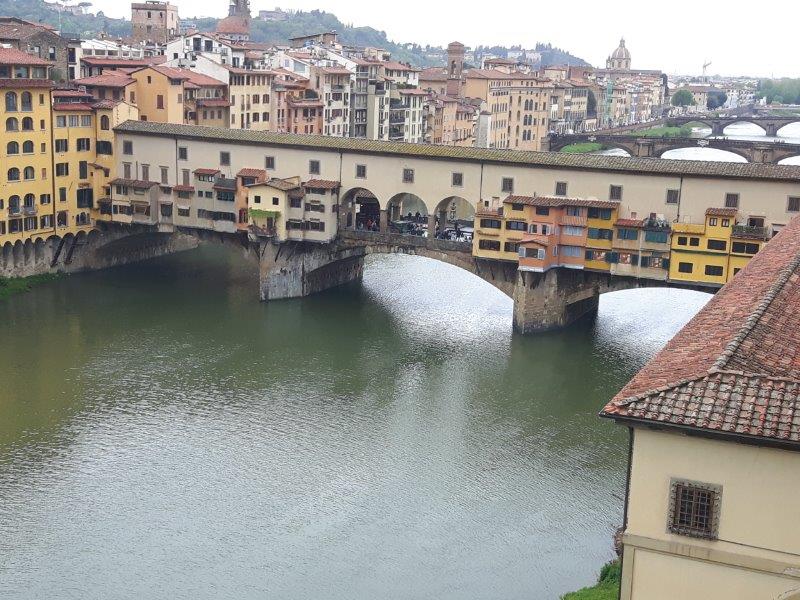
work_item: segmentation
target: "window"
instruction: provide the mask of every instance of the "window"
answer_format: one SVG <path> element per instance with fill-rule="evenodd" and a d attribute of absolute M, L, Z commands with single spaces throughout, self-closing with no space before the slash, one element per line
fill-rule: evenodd
<path fill-rule="evenodd" d="M 583 215 L 582 208 L 574 206 L 567 206 L 566 209 L 566 214 L 569 216 L 581 217 Z"/>
<path fill-rule="evenodd" d="M 68 139 L 55 139 L 55 151 L 58 153 L 63 153 L 68 152 Z"/>
<path fill-rule="evenodd" d="M 520 221 L 506 221 L 506 230 L 520 231 L 525 232 L 527 228 L 527 223 Z"/>
<path fill-rule="evenodd" d="M 157 109 L 159 109 L 163 110 L 164 108 L 164 96 L 162 95 L 157 95 Z"/>
<path fill-rule="evenodd" d="M 402 178 L 403 183 L 414 183 L 414 171 L 415 170 L 406 168 L 407 169 L 403 169 Z"/>
<path fill-rule="evenodd" d="M 92 119 L 91 115 L 81 115 L 80 120 L 80 126 L 83 127 L 91 127 L 92 125 Z"/>
<path fill-rule="evenodd" d="M 494 219 L 480 219 L 480 227 L 484 228 L 501 229 L 501 221 Z"/>
<path fill-rule="evenodd" d="M 91 143 L 89 138 L 79 138 L 77 141 L 77 151 L 90 151 L 91 147 Z"/>
<path fill-rule="evenodd" d="M 670 532 L 682 535 L 711 539 L 717 539 L 718 526 L 722 488 L 719 486 L 679 480 L 671 480 L 668 528 Z"/>
<path fill-rule="evenodd" d="M 566 196 L 567 194 L 567 182 L 557 182 L 555 186 L 555 195 L 558 196 Z"/>
<path fill-rule="evenodd" d="M 730 220 L 728 219 L 722 219 L 721 226 L 726 228 L 730 226 Z"/>
<path fill-rule="evenodd" d="M 535 210 L 536 214 L 542 216 L 549 216 L 550 211 L 549 207 L 539 207 L 537 206 Z"/>
<path fill-rule="evenodd" d="M 160 169 L 161 176 L 160 180 L 161 184 L 168 184 L 169 180 L 169 171 L 168 167 L 161 166 Z"/>
<path fill-rule="evenodd" d="M 514 182 L 513 178 L 502 178 L 501 185 L 501 191 L 508 193 L 513 193 L 514 189 Z"/>
<path fill-rule="evenodd" d="M 35 169 L 31 166 L 29 166 L 24 169 L 23 174 L 24 179 L 28 181 L 36 179 L 35 178 Z"/>
<path fill-rule="evenodd" d="M 739 201 L 740 197 L 738 193 L 727 193 L 725 196 L 725 208 L 739 208 Z"/>
<path fill-rule="evenodd" d="M 60 115 L 62 116 L 56 116 L 56 127 L 59 128 L 63 128 L 67 127 L 67 120 L 66 116 Z"/>
<path fill-rule="evenodd" d="M 7 177 L 8 181 L 19 181 L 20 179 L 20 170 L 17 168 L 10 168 L 7 173 Z"/>
<path fill-rule="evenodd" d="M 310 160 L 309 163 L 309 174 L 315 175 L 319 175 L 320 173 L 320 161 L 318 160 Z"/>
<path fill-rule="evenodd" d="M 132 166 L 131 163 L 123 163 L 123 178 L 126 179 L 131 179 L 132 170 Z"/>
<path fill-rule="evenodd" d="M 594 207 L 590 207 L 588 210 L 588 218 L 606 220 L 610 220 L 612 216 L 612 212 L 611 209 L 603 209 Z"/>
<path fill-rule="evenodd" d="M 621 201 L 623 194 L 623 187 L 619 185 L 611 185 L 609 195 L 610 200 L 615 201 Z"/>
<path fill-rule="evenodd" d="M 98 155 L 113 155 L 113 146 L 112 142 L 108 141 L 97 141 L 96 146 L 96 151 Z"/>
<path fill-rule="evenodd" d="M 757 254 L 760 248 L 760 245 L 756 243 L 734 242 L 732 244 L 732 252 L 736 254 L 745 254 L 752 255 Z"/>
<path fill-rule="evenodd" d="M 693 264 L 691 263 L 684 262 L 680 262 L 678 266 L 678 271 L 681 273 L 692 273 L 693 271 Z"/>
<path fill-rule="evenodd" d="M 25 112 L 32 112 L 32 96 L 30 92 L 25 91 L 21 95 L 21 110 Z"/>
<path fill-rule="evenodd" d="M 582 237 L 584 233 L 584 229 L 582 227 L 576 226 L 567 225 L 562 227 L 562 234 L 566 236 Z"/>
<path fill-rule="evenodd" d="M 617 235 L 618 239 L 623 240 L 638 240 L 638 230 L 629 228 L 618 228 Z"/>
<path fill-rule="evenodd" d="M 146 181 L 150 181 L 150 176 L 149 178 L 150 173 L 149 170 L 150 166 L 146 164 L 142 164 L 141 167 L 141 172 L 142 180 Z"/>
<path fill-rule="evenodd" d="M 478 245 L 481 250 L 499 251 L 501 246 L 500 242 L 495 240 L 484 240 L 480 240 Z"/>
<path fill-rule="evenodd" d="M 78 115 L 69 115 L 68 118 L 68 123 L 69 127 L 78 127 L 80 122 L 79 117 Z"/>
<path fill-rule="evenodd" d="M 645 240 L 646 242 L 667 244 L 669 235 L 667 231 L 655 231 L 649 230 L 645 232 Z M 685 237 L 684 240 L 684 246 L 685 244 Z"/>
<path fill-rule="evenodd" d="M 716 227 L 718 224 L 718 219 L 715 217 L 713 217 L 709 219 L 709 226 L 713 226 Z"/>
<path fill-rule="evenodd" d="M 19 131 L 19 123 L 17 118 L 11 117 L 6 120 L 6 131 Z"/>
<path fill-rule="evenodd" d="M 273 156 L 269 156 L 265 157 L 265 168 L 268 170 L 274 170 L 275 168 L 275 157 Z"/>
<path fill-rule="evenodd" d="M 18 95 L 14 92 L 7 92 L 5 96 L 5 108 L 6 112 L 16 112 L 18 108 Z"/>
<path fill-rule="evenodd" d="M 33 154 L 34 152 L 34 144 L 31 140 L 27 140 L 23 142 L 22 150 L 23 154 Z"/>
<path fill-rule="evenodd" d="M 126 155 L 133 155 L 133 142 L 131 141 L 123 141 L 123 154 Z"/>
<path fill-rule="evenodd" d="M 367 176 L 367 169 L 366 165 L 359 164 L 357 165 L 356 166 L 355 173 L 355 177 L 361 179 L 365 179 Z"/>
<path fill-rule="evenodd" d="M 562 256 L 576 258 L 582 256 L 583 252 L 583 248 L 576 246 L 561 246 L 561 252 Z"/>
<path fill-rule="evenodd" d="M 609 229 L 589 228 L 588 231 L 588 238 L 598 240 L 611 240 L 613 231 Z"/>
<path fill-rule="evenodd" d="M 276 206 L 280 205 L 280 198 L 278 197 L 273 197 L 272 199 L 272 203 L 275 207 Z"/>
<path fill-rule="evenodd" d="M 694 238 L 694 237 L 689 239 L 689 246 L 694 247 L 699 247 L 700 238 Z"/>
<path fill-rule="evenodd" d="M 800 212 L 800 197 L 788 197 L 787 212 Z"/>
<path fill-rule="evenodd" d="M 186 147 L 179 147 L 178 150 L 178 158 L 179 160 L 184 161 L 188 160 L 188 148 Z"/>
<path fill-rule="evenodd" d="M 220 165 L 223 166 L 230 166 L 231 161 L 230 152 L 225 151 L 221 151 L 223 152 L 220 152 Z"/>
<path fill-rule="evenodd" d="M 12 141 L 7 144 L 7 155 L 15 155 L 19 154 L 19 144 L 16 142 Z"/>
<path fill-rule="evenodd" d="M 105 131 L 110 130 L 110 120 L 108 116 L 107 115 L 103 115 L 100 122 L 101 130 Z"/>
<path fill-rule="evenodd" d="M 452 172 L 452 177 L 451 182 L 453 187 L 462 187 L 463 185 L 463 173 L 455 172 L 453 174 Z"/>
<path fill-rule="evenodd" d="M 710 239 L 707 242 L 707 248 L 710 250 L 714 250 L 723 251 L 727 250 L 727 241 Z"/>
<path fill-rule="evenodd" d="M 519 243 L 509 242 L 505 242 L 503 247 L 503 251 L 506 252 L 514 253 L 518 253 L 519 245 Z"/>

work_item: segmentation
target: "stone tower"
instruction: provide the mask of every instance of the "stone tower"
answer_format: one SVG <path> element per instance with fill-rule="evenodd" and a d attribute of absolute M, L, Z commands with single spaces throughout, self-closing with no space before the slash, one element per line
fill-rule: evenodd
<path fill-rule="evenodd" d="M 453 42 L 448 45 L 447 51 L 448 57 L 448 64 L 447 85 L 446 90 L 449 97 L 461 97 L 461 87 L 463 74 L 465 50 L 465 46 L 458 42 Z"/>
<path fill-rule="evenodd" d="M 229 16 L 245 17 L 249 20 L 251 17 L 251 13 L 249 4 L 249 0 L 230 0 L 229 12 Z"/>

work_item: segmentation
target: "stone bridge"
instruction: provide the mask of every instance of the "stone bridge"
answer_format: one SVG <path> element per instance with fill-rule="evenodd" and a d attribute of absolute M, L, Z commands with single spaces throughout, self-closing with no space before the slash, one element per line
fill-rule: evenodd
<path fill-rule="evenodd" d="M 768 137 L 773 137 L 777 136 L 779 130 L 783 127 L 790 124 L 800 122 L 800 116 L 790 117 L 758 116 L 735 116 L 720 117 L 701 115 L 692 115 L 679 117 L 671 117 L 666 120 L 667 126 L 676 126 L 678 127 L 692 123 L 699 123 L 708 126 L 712 131 L 712 136 L 722 136 L 726 127 L 733 124 L 740 123 L 752 123 L 762 128 Z"/>
<path fill-rule="evenodd" d="M 777 163 L 784 159 L 800 155 L 800 145 L 777 141 L 766 142 L 720 138 L 692 138 L 686 137 L 660 138 L 629 135 L 611 135 L 584 134 L 574 135 L 551 136 L 549 143 L 549 151 L 559 151 L 571 144 L 591 142 L 602 144 L 604 148 L 618 148 L 624 150 L 634 157 L 650 157 L 659 158 L 668 151 L 687 148 L 710 148 L 722 150 L 738 155 L 753 163 Z"/>

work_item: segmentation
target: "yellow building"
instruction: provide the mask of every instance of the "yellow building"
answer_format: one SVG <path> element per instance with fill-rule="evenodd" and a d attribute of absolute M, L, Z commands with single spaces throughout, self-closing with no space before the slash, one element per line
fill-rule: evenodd
<path fill-rule="evenodd" d="M 590 270 L 609 271 L 611 265 L 608 255 L 613 249 L 613 227 L 618 218 L 619 209 L 618 202 L 614 201 L 607 206 L 601 207 L 590 207 L 587 212 L 587 236 L 585 256 L 585 268 Z"/>
<path fill-rule="evenodd" d="M 768 235 L 767 230 L 761 227 L 740 226 L 736 224 L 738 210 L 734 208 L 711 208 L 706 211 L 704 224 L 677 223 L 673 225 L 671 245 L 670 279 L 676 281 L 696 282 L 721 285 L 730 280 L 766 242 Z"/>
<path fill-rule="evenodd" d="M 139 110 L 141 120 L 165 123 L 184 124 L 184 84 L 191 78 L 185 73 L 179 69 L 157 65 L 145 67 L 131 73 L 131 77 L 136 81 L 136 104 Z"/>
<path fill-rule="evenodd" d="M 50 63 L 19 50 L 0 47 L 0 82 L 2 137 L 0 144 L 0 211 L 0 244 L 45 238 L 55 233 L 55 211 L 53 195 L 50 131 L 52 127 L 51 120 L 52 84 L 49 78 Z"/>

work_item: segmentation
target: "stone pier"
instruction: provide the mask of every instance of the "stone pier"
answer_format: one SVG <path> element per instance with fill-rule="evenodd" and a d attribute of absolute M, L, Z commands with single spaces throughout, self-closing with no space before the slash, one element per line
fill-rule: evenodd
<path fill-rule="evenodd" d="M 596 313 L 599 305 L 600 286 L 596 275 L 579 270 L 561 269 L 552 269 L 544 273 L 519 272 L 517 282 L 513 292 L 514 308 L 514 330 L 522 334 L 529 334 L 565 328 L 584 316 Z"/>

